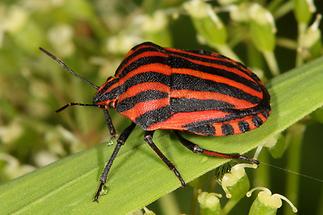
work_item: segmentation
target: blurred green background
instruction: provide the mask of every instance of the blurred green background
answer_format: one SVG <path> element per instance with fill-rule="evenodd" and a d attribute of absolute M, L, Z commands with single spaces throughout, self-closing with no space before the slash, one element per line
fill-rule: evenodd
<path fill-rule="evenodd" d="M 322 55 L 320 26 L 319 22 L 323 7 L 322 1 L 289 0 L 257 1 L 237 0 L 205 1 L 192 5 L 188 1 L 174 0 L 96 0 L 92 1 L 80 0 L 25 0 L 17 1 L 1 0 L 0 5 L 0 183 L 4 183 L 71 154 L 90 148 L 94 145 L 105 143 L 109 138 L 102 113 L 92 108 L 72 108 L 56 115 L 55 110 L 70 101 L 90 103 L 95 93 L 90 87 L 64 71 L 54 62 L 38 50 L 40 46 L 50 50 L 65 61 L 71 68 L 98 85 L 102 85 L 108 76 L 113 76 L 115 70 L 129 49 L 140 42 L 151 41 L 163 46 L 187 49 L 204 49 L 216 51 L 240 60 L 253 69 L 266 83 L 273 77 L 318 57 Z M 276 154 L 265 150 L 261 154 L 260 160 L 322 179 L 323 173 L 321 166 L 323 146 L 323 109 L 321 108 L 281 135 L 278 142 L 283 145 Z M 321 183 L 302 177 L 290 179 L 290 173 L 280 171 L 273 168 L 261 167 L 251 179 L 267 186 L 273 191 L 289 197 L 286 192 L 287 183 L 293 183 L 295 188 L 291 199 L 297 206 L 301 214 L 323 214 L 323 188 Z M 220 192 L 214 189 L 217 174 L 213 171 L 198 179 L 189 186 L 178 190 L 147 207 L 157 214 L 181 213 L 192 214 L 200 214 L 200 204 L 197 199 L 199 189 L 210 192 Z M 240 201 L 231 214 L 249 210 L 252 200 L 245 198 Z M 112 111 L 113 119 L 118 129 L 129 122 Z M 288 214 L 292 211 L 286 205 L 285 210 L 279 210 L 279 214 Z M 299 142 L 299 148 L 286 146 L 293 141 Z M 297 133 L 296 141 L 293 135 L 296 127 Z"/>

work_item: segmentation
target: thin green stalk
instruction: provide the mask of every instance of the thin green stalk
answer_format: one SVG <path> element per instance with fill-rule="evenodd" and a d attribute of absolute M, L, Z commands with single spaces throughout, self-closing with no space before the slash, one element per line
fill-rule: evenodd
<path fill-rule="evenodd" d="M 288 38 L 283 38 L 281 37 L 276 39 L 276 44 L 279 46 L 289 49 L 293 50 L 297 50 L 297 46 L 298 46 L 296 41 Z"/>
<path fill-rule="evenodd" d="M 194 180 L 195 181 L 190 182 L 190 186 L 193 188 L 193 192 L 191 198 L 191 202 L 190 213 L 191 215 L 195 215 L 198 214 L 198 208 L 200 208 L 200 202 L 198 201 L 198 197 L 201 192 L 202 192 L 203 186 L 204 183 L 208 183 L 209 181 L 210 180 L 206 180 L 205 177 L 200 177 Z M 211 191 L 213 191 L 212 188 Z"/>
<path fill-rule="evenodd" d="M 229 213 L 241 199 L 245 197 L 246 194 L 250 188 L 250 183 L 244 169 L 239 169 L 242 170 L 238 175 L 237 173 L 237 169 L 233 170 L 232 168 L 231 174 L 226 177 L 231 179 L 228 180 L 234 181 L 234 184 L 227 186 L 224 179 L 222 179 L 222 187 L 225 188 L 226 186 L 227 191 L 229 191 L 231 197 L 228 200 L 224 207 L 223 206 L 222 214 L 229 214 Z M 226 197 L 228 193 L 226 191 Z"/>
<path fill-rule="evenodd" d="M 268 65 L 270 70 L 274 77 L 275 76 L 276 76 L 280 74 L 279 68 L 274 54 L 273 52 L 272 52 L 267 51 L 263 52 L 263 54 Z"/>
<path fill-rule="evenodd" d="M 194 186 L 193 188 L 193 192 L 191 200 L 191 215 L 195 215 L 196 214 L 196 210 L 198 203 L 197 198 L 198 200 L 198 190 L 199 190 L 197 186 Z M 198 178 L 197 180 L 199 180 Z"/>
<path fill-rule="evenodd" d="M 273 11 L 277 10 L 277 8 L 280 8 L 281 4 L 285 1 L 283 0 L 275 0 L 271 1 L 267 7 L 269 11 L 270 10 L 271 12 L 275 12 Z"/>
<path fill-rule="evenodd" d="M 247 46 L 247 58 L 248 60 L 247 65 L 252 68 L 263 68 L 264 66 L 264 62 L 261 54 L 253 45 L 249 44 Z"/>
<path fill-rule="evenodd" d="M 292 171 L 299 172 L 300 168 L 301 158 L 301 147 L 303 139 L 305 128 L 305 126 L 299 123 L 298 123 L 294 125 L 289 129 L 288 130 L 288 137 L 287 137 L 289 141 L 288 156 L 287 169 Z M 286 187 L 286 195 L 293 204 L 297 205 L 299 190 L 299 176 L 291 174 L 287 175 Z M 286 207 L 284 211 L 284 215 L 291 215 L 294 213 L 290 210 L 291 209 Z"/>
<path fill-rule="evenodd" d="M 230 212 L 234 207 L 241 199 L 229 199 L 229 200 L 225 205 L 222 210 L 222 215 L 226 215 L 230 213 Z"/>
<path fill-rule="evenodd" d="M 175 197 L 173 193 L 170 193 L 160 198 L 159 201 L 160 206 L 163 213 L 164 214 L 168 214 L 173 215 L 171 214 L 177 215 L 175 214 L 180 214 L 179 206 L 178 205 Z"/>
<path fill-rule="evenodd" d="M 222 45 L 216 45 L 216 47 L 215 48 L 222 54 L 238 61 L 242 61 L 240 59 L 234 52 L 230 47 L 224 44 Z"/>
<path fill-rule="evenodd" d="M 296 59 L 296 67 L 297 67 L 303 64 L 302 50 L 302 46 L 301 45 L 303 36 L 305 33 L 306 28 L 306 24 L 302 23 L 299 23 L 298 26 L 298 43 Z"/>
<path fill-rule="evenodd" d="M 270 183 L 270 167 L 267 165 L 261 165 L 262 162 L 267 163 L 269 163 L 269 156 L 267 150 L 266 152 L 264 148 L 261 150 L 264 150 L 260 155 L 259 157 L 260 165 L 256 172 L 255 170 L 255 177 L 254 186 L 269 187 Z"/>
<path fill-rule="evenodd" d="M 225 215 L 230 213 L 230 212 L 242 198 L 244 198 L 246 193 L 247 193 L 250 188 L 250 183 L 248 177 L 245 175 L 239 179 L 236 184 L 231 187 L 230 193 L 232 196 L 227 202 L 223 208 L 222 210 L 222 214 Z"/>
<path fill-rule="evenodd" d="M 288 13 L 293 10 L 294 4 L 293 6 L 293 1 L 287 1 L 286 3 L 282 5 L 274 12 L 273 13 L 274 18 L 275 16 L 275 20 L 276 20 L 281 17 L 282 17 Z"/>

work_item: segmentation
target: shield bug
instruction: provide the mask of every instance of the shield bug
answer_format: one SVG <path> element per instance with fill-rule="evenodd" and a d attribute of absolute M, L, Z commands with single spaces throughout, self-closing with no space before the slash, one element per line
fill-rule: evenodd
<path fill-rule="evenodd" d="M 99 187 L 93 200 L 97 201 L 106 182 L 109 171 L 121 147 L 126 141 L 136 125 L 145 131 L 144 139 L 148 144 L 176 176 L 184 187 L 185 183 L 180 173 L 172 163 L 159 149 L 153 142 L 153 134 L 158 129 L 173 130 L 182 144 L 192 152 L 217 157 L 232 159 L 238 159 L 257 164 L 257 160 L 238 154 L 226 154 L 205 149 L 184 138 L 179 132 L 186 132 L 206 136 L 223 136 L 243 133 L 261 126 L 267 119 L 271 111 L 270 102 L 270 95 L 258 77 L 242 64 L 217 53 L 201 50 L 186 50 L 170 48 L 164 48 L 150 42 L 145 42 L 132 48 L 117 69 L 114 76 L 108 78 L 104 84 L 99 87 L 82 77 L 66 66 L 64 62 L 44 49 L 40 49 L 60 64 L 66 70 L 86 82 L 97 90 L 91 104 L 70 103 L 57 110 L 57 113 L 69 106 L 77 105 L 84 106 L 93 106 L 103 109 L 107 126 L 113 138 L 116 132 L 108 111 L 111 107 L 133 122 L 119 136 L 113 152 L 101 175 Z"/>

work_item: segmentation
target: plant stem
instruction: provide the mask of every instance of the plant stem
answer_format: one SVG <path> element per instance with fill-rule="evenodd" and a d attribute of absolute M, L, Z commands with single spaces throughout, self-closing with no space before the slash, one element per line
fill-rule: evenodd
<path fill-rule="evenodd" d="M 198 199 L 198 190 L 197 186 L 193 186 L 193 191 L 191 203 L 191 214 L 194 215 L 196 214 L 196 210 L 198 202 L 197 197 Z"/>
<path fill-rule="evenodd" d="M 302 23 L 299 23 L 298 26 L 298 43 L 296 59 L 296 67 L 298 67 L 303 64 L 302 49 L 302 44 L 301 46 L 303 36 L 305 32 L 306 28 L 306 24 Z"/>
<path fill-rule="evenodd" d="M 280 73 L 279 69 L 275 56 L 273 52 L 272 52 L 267 51 L 263 52 L 263 54 L 271 72 L 273 75 L 274 76 L 280 75 L 278 74 Z"/>
<path fill-rule="evenodd" d="M 261 54 L 253 45 L 249 44 L 247 46 L 247 57 L 248 61 L 247 63 L 248 67 L 255 68 L 264 68 L 264 62 Z"/>
<path fill-rule="evenodd" d="M 297 50 L 297 47 L 298 45 L 296 41 L 288 38 L 277 38 L 276 40 L 276 44 L 279 46 L 289 49 L 293 50 Z"/>
<path fill-rule="evenodd" d="M 275 16 L 275 20 L 276 20 L 281 17 L 285 15 L 291 11 L 292 9 L 293 11 L 294 4 L 293 6 L 293 1 L 287 1 L 286 3 L 282 5 L 274 12 L 273 13 L 274 18 Z"/>
<path fill-rule="evenodd" d="M 222 54 L 228 57 L 238 61 L 242 61 L 240 59 L 234 52 L 230 47 L 224 44 L 222 45 L 216 45 L 216 47 L 215 48 Z"/>
<path fill-rule="evenodd" d="M 254 186 L 260 186 L 269 187 L 270 183 L 270 174 L 269 169 L 270 167 L 266 165 L 260 165 L 260 166 L 255 173 L 255 177 Z M 269 163 L 269 158 L 267 150 L 261 149 L 264 150 L 260 155 L 259 158 L 260 162 Z"/>
<path fill-rule="evenodd" d="M 230 199 L 225 205 L 222 211 L 222 215 L 227 215 L 234 207 L 241 199 Z"/>
<path fill-rule="evenodd" d="M 284 0 L 275 0 L 271 1 L 267 7 L 269 11 L 270 10 L 272 12 L 274 12 L 278 8 L 280 7 Z"/>
<path fill-rule="evenodd" d="M 173 193 L 170 193 L 160 198 L 159 201 L 160 206 L 163 213 L 164 214 L 180 214 L 180 211 L 175 197 Z"/>
<path fill-rule="evenodd" d="M 294 125 L 289 129 L 288 130 L 288 143 L 289 141 L 288 154 L 287 169 L 290 170 L 294 171 L 299 172 L 300 167 L 301 153 L 301 146 L 303 139 L 305 128 L 305 126 L 299 123 L 298 123 Z M 293 204 L 297 205 L 298 198 L 299 176 L 290 174 L 287 175 L 286 188 L 286 195 Z M 284 210 L 284 215 L 288 215 L 295 214 L 289 209 L 291 208 L 286 207 Z"/>

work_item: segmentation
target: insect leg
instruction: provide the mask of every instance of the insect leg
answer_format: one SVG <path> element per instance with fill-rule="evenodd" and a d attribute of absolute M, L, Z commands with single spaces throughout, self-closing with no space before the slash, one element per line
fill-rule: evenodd
<path fill-rule="evenodd" d="M 104 112 L 104 115 L 106 123 L 107 126 L 110 134 L 113 139 L 116 135 L 116 131 L 114 126 L 110 115 L 108 111 L 108 110 L 105 109 L 103 112 Z"/>
<path fill-rule="evenodd" d="M 250 163 L 259 165 L 259 161 L 255 159 L 244 156 L 237 153 L 228 154 L 226 153 L 222 153 L 205 149 L 195 144 L 181 136 L 178 132 L 175 132 L 181 143 L 182 144 L 187 148 L 193 152 L 202 154 L 213 157 L 219 157 L 229 159 L 237 159 L 249 162 Z"/>
<path fill-rule="evenodd" d="M 162 160 L 169 168 L 169 169 L 173 171 L 176 176 L 179 180 L 183 187 L 186 185 L 186 184 L 179 172 L 174 165 L 160 150 L 154 143 L 152 139 L 153 139 L 153 135 L 154 131 L 146 131 L 144 137 L 144 139 L 148 144 L 154 151 Z"/>
<path fill-rule="evenodd" d="M 115 147 L 113 152 L 108 162 L 105 166 L 104 170 L 100 178 L 100 183 L 97 191 L 93 200 L 94 201 L 98 201 L 98 199 L 100 195 L 100 193 L 107 180 L 107 177 L 113 163 L 122 145 L 124 145 L 124 144 L 131 133 L 135 127 L 135 124 L 133 123 L 125 129 L 120 135 L 117 141 L 116 147 Z"/>

